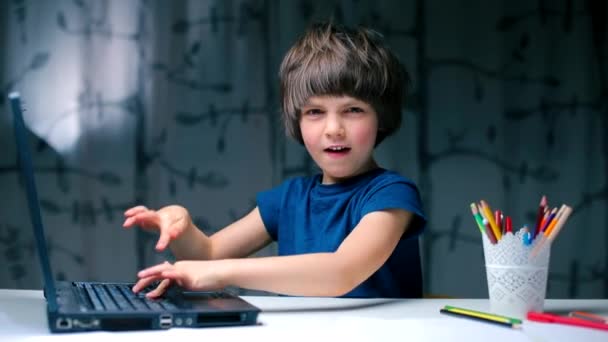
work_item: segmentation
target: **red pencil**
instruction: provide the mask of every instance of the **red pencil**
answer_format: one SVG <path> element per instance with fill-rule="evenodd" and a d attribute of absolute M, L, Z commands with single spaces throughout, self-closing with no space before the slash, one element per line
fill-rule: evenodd
<path fill-rule="evenodd" d="M 497 242 L 497 240 L 487 219 L 484 217 L 482 221 L 484 225 L 485 229 L 485 231 L 488 237 L 492 244 L 496 244 Z"/>
<path fill-rule="evenodd" d="M 547 199 L 545 195 L 543 195 L 540 201 L 537 216 L 534 232 L 534 236 L 531 237 L 533 238 L 540 233 L 541 223 L 542 220 L 544 215 L 544 210 L 547 205 Z"/>
<path fill-rule="evenodd" d="M 597 322 L 602 323 L 608 323 L 608 321 L 605 317 L 598 315 L 586 312 L 578 311 L 573 311 L 569 313 L 570 318 L 571 317 L 580 318 L 580 319 Z"/>
<path fill-rule="evenodd" d="M 543 322 L 548 323 L 554 323 L 572 325 L 582 327 L 592 328 L 604 330 L 608 330 L 608 324 L 590 321 L 578 318 L 572 317 L 566 317 L 548 313 L 530 311 L 527 314 L 527 319 L 531 321 Z"/>

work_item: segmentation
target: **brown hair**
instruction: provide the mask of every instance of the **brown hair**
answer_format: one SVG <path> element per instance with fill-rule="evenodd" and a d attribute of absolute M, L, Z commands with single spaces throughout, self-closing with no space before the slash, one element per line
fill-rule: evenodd
<path fill-rule="evenodd" d="M 409 81 L 409 75 L 396 56 L 385 46 L 379 33 L 365 28 L 351 29 L 329 23 L 321 23 L 313 26 L 294 44 L 284 57 L 279 72 L 283 119 L 287 133 L 303 145 L 299 122 L 300 118 L 300 109 L 311 96 L 328 95 L 347 95 L 364 101 L 371 105 L 377 113 L 379 126 L 376 146 L 399 128 L 401 121 L 401 109 Z"/>

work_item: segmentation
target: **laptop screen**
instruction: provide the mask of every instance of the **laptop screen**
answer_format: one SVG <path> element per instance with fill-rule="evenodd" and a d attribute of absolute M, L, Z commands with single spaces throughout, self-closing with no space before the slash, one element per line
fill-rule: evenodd
<path fill-rule="evenodd" d="M 34 234 L 38 256 L 43 273 L 43 280 L 45 293 L 48 302 L 49 310 L 57 310 L 56 290 L 47 250 L 45 235 L 42 222 L 41 213 L 37 191 L 35 183 L 34 174 L 27 138 L 27 133 L 23 117 L 23 110 L 19 93 L 15 92 L 11 92 L 8 96 L 13 114 L 14 120 L 14 133 L 16 142 L 19 168 L 25 184 L 29 211 L 32 225 L 34 230 Z"/>

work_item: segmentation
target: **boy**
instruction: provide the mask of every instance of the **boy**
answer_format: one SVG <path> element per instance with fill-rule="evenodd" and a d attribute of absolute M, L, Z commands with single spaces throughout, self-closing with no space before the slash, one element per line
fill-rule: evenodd
<path fill-rule="evenodd" d="M 281 65 L 280 72 L 283 117 L 288 134 L 304 145 L 323 173 L 315 176 L 290 179 L 274 189 L 257 194 L 257 207 L 244 217 L 209 237 L 193 225 L 187 210 L 179 206 L 169 206 L 156 211 L 140 206 L 126 210 L 124 227 L 140 226 L 147 229 L 158 230 L 160 234 L 156 249 L 162 251 L 168 246 L 179 261 L 153 266 L 138 273 L 139 280 L 132 290 L 138 292 L 154 281 L 162 280 L 157 288 L 146 294 L 150 297 L 160 296 L 172 281 L 186 288 L 194 290 L 212 290 L 230 286 L 301 296 L 381 297 L 389 298 L 421 297 L 422 281 L 417 235 L 424 229 L 425 222 L 417 189 L 411 181 L 379 167 L 372 156 L 375 147 L 398 129 L 401 119 L 401 108 L 407 73 L 398 60 L 383 44 L 378 34 L 365 29 L 351 30 L 328 23 L 314 26 L 288 51 Z M 278 257 L 244 258 L 274 241 L 278 241 Z"/>

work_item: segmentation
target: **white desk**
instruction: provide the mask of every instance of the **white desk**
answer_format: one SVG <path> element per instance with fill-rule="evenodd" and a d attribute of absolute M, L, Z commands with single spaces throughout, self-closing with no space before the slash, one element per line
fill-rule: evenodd
<path fill-rule="evenodd" d="M 160 340 L 168 342 L 271 341 L 291 342 L 296 341 L 318 342 L 325 341 L 472 341 L 496 342 L 501 341 L 608 341 L 608 332 L 592 329 L 525 321 L 521 329 L 512 329 L 440 314 L 439 309 L 445 305 L 459 306 L 489 312 L 489 302 L 483 299 L 426 299 L 404 300 L 376 299 L 297 298 L 250 296 L 245 299 L 262 309 L 257 326 L 196 329 L 177 328 L 161 331 L 117 332 L 100 332 L 50 335 L 46 322 L 45 302 L 41 291 L 17 290 L 0 290 L 0 341 L 112 341 L 151 341 Z M 575 310 L 582 310 L 608 316 L 608 299 L 596 300 L 546 300 L 544 310 L 565 313 Z"/>

